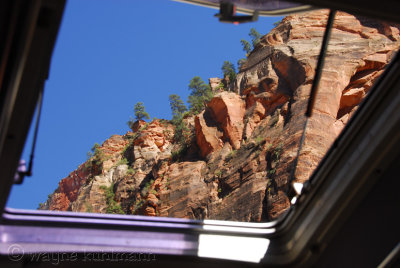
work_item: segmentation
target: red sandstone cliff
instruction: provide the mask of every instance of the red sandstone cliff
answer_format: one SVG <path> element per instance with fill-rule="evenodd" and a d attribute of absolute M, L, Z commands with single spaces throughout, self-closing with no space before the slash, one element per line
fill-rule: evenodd
<path fill-rule="evenodd" d="M 58 188 L 40 209 L 119 213 L 203 219 L 212 219 L 246 221 L 265 221 L 275 219 L 290 207 L 290 203 L 285 191 L 302 132 L 305 111 L 326 21 L 328 15 L 327 11 L 315 11 L 306 14 L 287 16 L 278 26 L 265 36 L 251 53 L 237 76 L 235 83 L 235 92 L 221 92 L 215 95 L 203 112 L 193 118 L 185 118 L 185 123 L 193 131 L 194 141 L 186 154 L 174 163 L 171 154 L 180 148 L 173 140 L 174 127 L 166 120 L 155 120 L 148 124 L 137 122 L 133 130 L 122 136 L 114 135 L 101 145 L 97 157 L 87 161 L 60 182 Z M 383 23 L 379 23 L 340 12 L 336 17 L 313 115 L 308 124 L 304 146 L 300 156 L 295 176 L 295 181 L 302 182 L 307 180 L 332 143 L 400 45 L 399 27 Z M 212 86 L 220 81 L 213 78 Z"/>

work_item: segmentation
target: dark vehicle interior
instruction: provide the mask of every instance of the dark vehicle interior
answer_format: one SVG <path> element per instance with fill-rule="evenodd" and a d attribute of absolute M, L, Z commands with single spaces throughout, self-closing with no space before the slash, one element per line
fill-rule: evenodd
<path fill-rule="evenodd" d="M 31 123 L 38 119 L 34 118 L 35 110 L 40 102 L 66 0 L 6 0 L 0 2 L 0 232 L 0 267 L 47 267 L 57 264 L 60 268 L 74 265 L 101 267 L 110 265 L 118 267 L 137 265 L 152 266 L 156 265 L 226 267 L 260 266 L 269 267 L 400 267 L 400 203 L 398 196 L 400 185 L 400 54 L 396 55 L 349 123 L 337 139 L 305 186 L 296 204 L 290 208 L 285 218 L 270 223 L 243 223 L 206 220 L 202 221 L 142 216 L 110 215 L 12 209 L 5 206 L 13 183 L 22 183 L 23 177 L 31 172 L 31 168 L 19 174 L 20 178 L 15 180 L 20 158 Z M 272 0 L 246 1 L 249 5 L 240 5 L 242 1 L 216 1 L 181 1 L 218 8 L 220 21 L 233 23 L 250 22 L 263 15 L 276 15 L 319 8 L 327 8 L 400 23 L 400 2 L 393 0 L 376 1 L 314 0 L 293 0 L 293 4 Z M 120 259 L 122 254 L 134 254 L 135 264 Z M 258 7 L 268 3 L 275 7 L 280 3 L 280 7 L 268 11 Z M 49 254 L 57 254 L 57 260 L 45 261 Z M 93 261 L 101 254 L 103 261 Z M 245 14 L 236 16 L 235 9 Z M 13 249 L 15 245 L 22 247 Z"/>

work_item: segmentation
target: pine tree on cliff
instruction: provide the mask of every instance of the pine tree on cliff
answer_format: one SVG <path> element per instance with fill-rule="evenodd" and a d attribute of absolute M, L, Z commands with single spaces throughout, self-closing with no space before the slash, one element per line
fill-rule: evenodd
<path fill-rule="evenodd" d="M 183 115 L 187 110 L 187 108 L 184 103 L 181 99 L 179 95 L 173 94 L 169 96 L 170 106 L 172 111 L 173 117 L 171 121 L 173 125 L 174 123 L 175 129 L 174 136 L 174 140 L 184 146 L 189 139 L 190 137 L 190 130 L 188 129 L 183 121 Z"/>
<path fill-rule="evenodd" d="M 191 79 L 189 86 L 189 89 L 191 92 L 188 98 L 188 102 L 190 106 L 190 110 L 193 114 L 197 114 L 201 112 L 205 107 L 206 103 L 211 100 L 212 96 L 212 92 L 210 86 L 203 81 L 199 76 L 196 76 Z"/>
<path fill-rule="evenodd" d="M 128 127 L 132 129 L 132 127 L 135 122 L 135 121 L 140 120 L 146 119 L 150 119 L 150 118 L 149 114 L 145 111 L 145 108 L 142 102 L 139 102 L 135 104 L 134 108 L 135 120 L 131 117 L 127 123 Z"/>
<path fill-rule="evenodd" d="M 251 45 L 247 40 L 242 39 L 240 42 L 241 42 L 243 49 L 246 53 L 246 57 L 250 54 L 251 50 L 252 50 Z"/>
<path fill-rule="evenodd" d="M 231 83 L 235 80 L 236 76 L 236 72 L 234 64 L 228 61 L 224 61 L 224 62 L 221 69 L 222 69 L 223 74 L 224 78 L 228 77 L 229 79 L 229 83 Z"/>
<path fill-rule="evenodd" d="M 254 49 L 256 45 L 260 42 L 261 35 L 255 28 L 251 28 L 250 31 L 249 36 L 251 37 L 252 41 L 253 49 Z"/>
<path fill-rule="evenodd" d="M 260 41 L 260 39 L 262 36 L 255 28 L 251 28 L 249 34 L 248 34 L 251 38 L 252 45 L 246 40 L 243 39 L 240 41 L 242 45 L 243 49 L 246 53 L 246 57 L 248 57 L 251 52 Z"/>
<path fill-rule="evenodd" d="M 173 117 L 173 118 L 176 117 L 182 116 L 183 113 L 187 111 L 187 108 L 182 100 L 179 95 L 173 94 L 172 93 L 169 97 L 170 106 L 172 111 Z"/>
<path fill-rule="evenodd" d="M 139 102 L 135 104 L 134 108 L 135 116 L 136 120 L 150 119 L 149 115 L 145 110 L 145 108 L 142 102 Z"/>

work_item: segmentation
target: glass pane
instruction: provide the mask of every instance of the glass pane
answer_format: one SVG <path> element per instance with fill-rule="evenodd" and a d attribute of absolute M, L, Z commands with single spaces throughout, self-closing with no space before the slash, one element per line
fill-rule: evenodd
<path fill-rule="evenodd" d="M 320 10 L 278 18 L 260 18 L 257 23 L 238 25 L 222 24 L 212 17 L 214 10 L 168 1 L 118 1 L 75 1 L 68 2 L 53 59 L 51 74 L 45 90 L 45 102 L 33 178 L 27 179 L 22 187 L 14 189 L 8 205 L 12 207 L 37 208 L 36 200 L 42 200 L 38 209 L 205 219 L 262 222 L 276 219 L 290 207 L 289 180 L 304 184 L 399 47 L 399 28 L 393 24 L 366 19 L 341 12 L 337 13 L 313 114 L 309 121 L 295 175 L 291 177 L 305 119 L 304 115 L 328 15 L 328 10 Z"/>

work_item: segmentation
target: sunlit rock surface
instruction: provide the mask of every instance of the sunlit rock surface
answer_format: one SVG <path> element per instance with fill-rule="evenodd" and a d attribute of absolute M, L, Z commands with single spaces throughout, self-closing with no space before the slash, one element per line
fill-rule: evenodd
<path fill-rule="evenodd" d="M 220 91 L 223 79 L 214 78 L 209 81 L 215 95 L 200 114 L 186 117 L 184 121 L 193 134 L 193 139 L 185 151 L 174 138 L 174 126 L 166 120 L 155 120 L 150 123 L 139 121 L 132 126 L 132 131 L 122 136 L 114 134 L 99 147 L 98 157 L 94 156 L 60 181 L 58 188 L 40 208 L 53 210 L 110 213 L 174 217 L 196 219 L 210 219 L 259 222 L 273 220 L 283 214 L 290 206 L 287 189 L 305 120 L 304 115 L 329 11 L 321 10 L 313 12 L 288 16 L 268 34 L 262 37 L 260 42 L 250 54 L 232 84 L 233 92 Z M 314 109 L 307 128 L 305 139 L 294 178 L 298 183 L 306 181 L 380 75 L 398 48 L 400 38 L 398 26 L 357 17 L 338 11 L 335 21 Z"/>

